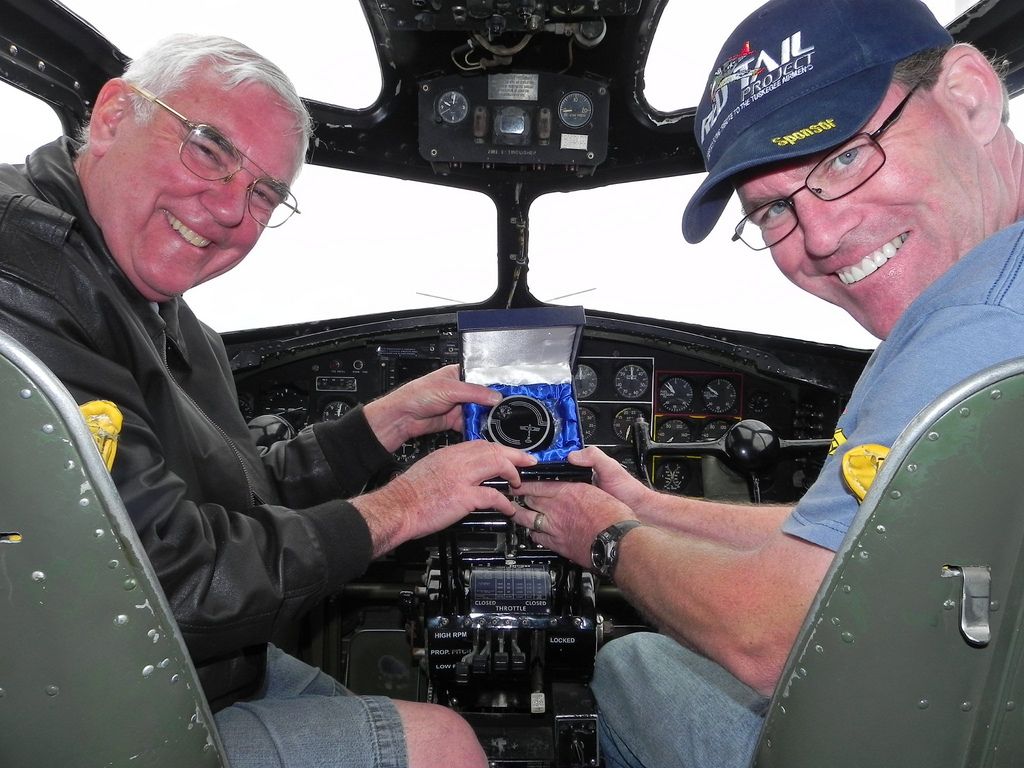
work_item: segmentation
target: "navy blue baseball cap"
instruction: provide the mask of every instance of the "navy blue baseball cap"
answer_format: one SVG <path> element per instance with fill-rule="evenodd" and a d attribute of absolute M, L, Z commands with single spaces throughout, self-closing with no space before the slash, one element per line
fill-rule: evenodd
<path fill-rule="evenodd" d="M 805 156 L 836 146 L 861 130 L 880 105 L 888 90 L 896 63 L 920 51 L 952 45 L 952 37 L 921 0 L 771 0 L 747 17 L 726 41 L 712 71 L 696 113 L 694 130 L 709 174 L 689 202 L 683 215 L 683 235 L 691 243 L 701 242 L 715 226 L 733 192 L 735 175 L 765 165 Z"/>

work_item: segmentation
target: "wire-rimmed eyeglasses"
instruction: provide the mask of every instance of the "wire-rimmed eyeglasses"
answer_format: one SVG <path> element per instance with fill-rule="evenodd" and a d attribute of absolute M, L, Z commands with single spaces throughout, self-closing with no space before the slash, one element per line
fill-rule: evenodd
<path fill-rule="evenodd" d="M 818 198 L 825 201 L 837 200 L 851 193 L 863 185 L 879 171 L 886 161 L 886 155 L 878 140 L 901 116 L 907 104 L 917 89 L 916 84 L 877 129 L 870 133 L 859 133 L 831 151 L 810 170 L 804 184 L 787 197 L 773 200 L 758 206 L 745 215 L 736 226 L 731 240 L 740 241 L 755 251 L 767 249 L 779 243 L 796 229 L 799 223 L 794 200 L 795 195 L 805 188 Z"/>
<path fill-rule="evenodd" d="M 246 160 L 264 175 L 256 176 L 247 189 L 247 209 L 252 218 L 265 227 L 272 228 L 279 227 L 295 213 L 300 213 L 296 199 L 285 183 L 270 176 L 257 164 L 249 158 L 218 130 L 206 124 L 197 124 L 187 118 L 145 88 L 129 83 L 129 87 L 145 99 L 163 108 L 180 121 L 189 130 L 179 148 L 179 156 L 184 166 L 195 175 L 208 181 L 230 181 L 242 168 Z"/>

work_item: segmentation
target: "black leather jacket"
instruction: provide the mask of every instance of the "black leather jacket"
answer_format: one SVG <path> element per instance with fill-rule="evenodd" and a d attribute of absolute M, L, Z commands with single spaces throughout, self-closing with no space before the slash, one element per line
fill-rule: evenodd
<path fill-rule="evenodd" d="M 175 614 L 212 706 L 217 709 L 257 692 L 265 664 L 266 646 L 309 608 L 364 571 L 371 556 L 370 536 L 364 520 L 344 498 L 357 494 L 369 478 L 392 461 L 357 409 L 338 422 L 319 424 L 260 457 L 240 413 L 229 364 L 219 335 L 198 321 L 183 299 L 153 306 L 137 292 L 111 258 L 98 227 L 89 214 L 72 163 L 74 144 L 63 138 L 32 153 L 23 166 L 0 165 L 0 327 L 25 344 L 53 370 L 80 403 L 96 399 L 113 400 L 125 415 L 112 475 Z"/>

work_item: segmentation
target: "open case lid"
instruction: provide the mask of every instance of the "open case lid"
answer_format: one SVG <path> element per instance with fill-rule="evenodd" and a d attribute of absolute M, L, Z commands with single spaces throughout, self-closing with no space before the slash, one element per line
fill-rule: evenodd
<path fill-rule="evenodd" d="M 586 317 L 582 306 L 569 307 L 548 307 L 508 310 L 504 309 L 464 311 L 458 313 L 458 326 L 462 347 L 463 378 L 467 381 L 485 385 L 497 384 L 565 383 L 572 381 L 572 369 Z"/>

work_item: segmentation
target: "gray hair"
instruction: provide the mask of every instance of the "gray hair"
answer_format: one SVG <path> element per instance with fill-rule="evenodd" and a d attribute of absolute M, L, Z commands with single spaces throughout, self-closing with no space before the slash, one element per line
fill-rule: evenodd
<path fill-rule="evenodd" d="M 247 46 L 231 38 L 181 33 L 165 38 L 129 64 L 123 75 L 124 79 L 159 96 L 184 88 L 199 68 L 205 66 L 229 89 L 245 83 L 256 83 L 266 86 L 276 94 L 281 105 L 294 115 L 293 133 L 301 136 L 298 164 L 300 169 L 313 131 L 313 122 L 293 83 L 279 67 Z M 133 99 L 136 118 L 142 123 L 149 122 L 157 106 L 134 93 Z M 80 132 L 83 150 L 88 139 L 88 124 Z"/>
<path fill-rule="evenodd" d="M 893 74 L 893 81 L 909 87 L 919 83 L 926 92 L 936 85 L 945 55 L 954 45 L 950 45 L 924 50 L 901 61 L 897 64 Z M 989 56 L 989 62 L 999 78 L 1003 90 L 1002 122 L 1007 123 L 1010 117 L 1009 106 L 1009 95 L 1005 83 L 1006 60 L 995 60 Z"/>

